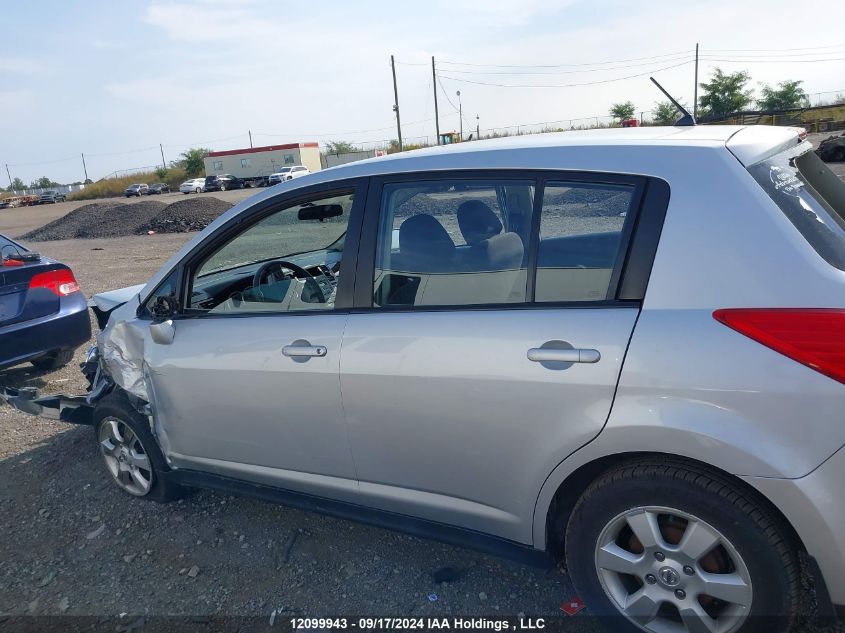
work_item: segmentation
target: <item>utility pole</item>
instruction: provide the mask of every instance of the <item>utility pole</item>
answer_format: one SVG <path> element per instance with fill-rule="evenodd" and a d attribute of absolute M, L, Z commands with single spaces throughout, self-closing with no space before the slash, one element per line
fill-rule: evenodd
<path fill-rule="evenodd" d="M 9 168 L 8 164 L 5 164 L 6 170 L 9 181 L 10 189 L 12 186 L 12 179 L 10 175 Z"/>
<path fill-rule="evenodd" d="M 695 72 L 694 83 L 694 93 L 693 114 L 693 118 L 697 119 L 698 99 L 697 101 L 698 83 L 699 52 L 699 43 L 696 43 L 695 62 L 695 67 L 694 74 Z"/>
<path fill-rule="evenodd" d="M 84 157 L 84 153 L 81 153 L 82 162 L 85 175 L 85 181 L 89 180 L 88 179 L 87 168 Z"/>
<path fill-rule="evenodd" d="M 477 113 L 476 118 L 477 123 L 476 132 L 476 140 L 480 140 L 480 129 L 479 116 Z"/>
<path fill-rule="evenodd" d="M 160 147 L 162 162 L 163 169 L 166 169 L 166 164 L 164 155 L 163 151 L 163 147 L 161 143 L 160 146 Z"/>
<path fill-rule="evenodd" d="M 252 139 L 251 130 L 248 130 L 250 146 L 250 148 L 253 148 L 253 143 Z"/>
<path fill-rule="evenodd" d="M 398 92 L 395 68 L 394 56 L 391 54 L 391 64 L 393 81 L 394 95 L 394 104 L 393 109 L 395 113 L 396 117 L 399 152 L 403 151 L 403 145 L 401 129 L 400 114 L 398 100 Z"/>
<path fill-rule="evenodd" d="M 434 92 L 434 104 L 435 116 L 437 139 L 437 144 L 440 145 L 441 141 L 439 123 L 439 116 L 437 98 L 437 80 L 435 68 L 435 59 L 432 55 L 432 81 Z"/>
<path fill-rule="evenodd" d="M 459 108 L 460 130 L 460 142 L 463 142 L 463 125 L 462 110 L 461 93 L 459 89 L 456 94 L 459 100 Z"/>

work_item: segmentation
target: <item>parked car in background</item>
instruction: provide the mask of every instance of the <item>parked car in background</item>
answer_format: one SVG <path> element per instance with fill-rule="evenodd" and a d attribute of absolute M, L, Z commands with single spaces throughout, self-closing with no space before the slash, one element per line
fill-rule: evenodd
<path fill-rule="evenodd" d="M 279 184 L 278 183 L 310 174 L 310 170 L 304 166 L 292 166 L 280 169 L 279 171 L 269 176 L 269 185 Z"/>
<path fill-rule="evenodd" d="M 794 127 L 714 126 L 632 128 L 513 137 L 440 147 L 332 168 L 288 187 L 267 189 L 224 214 L 178 252 L 144 287 L 93 299 L 111 313 L 90 364 L 91 392 L 75 398 L 0 391 L 6 401 L 30 413 L 70 405 L 94 427 L 106 477 L 132 496 L 159 501 L 172 500 L 183 486 L 208 487 L 335 513 L 470 545 L 549 556 L 566 568 L 579 596 L 616 631 L 744 633 L 784 633 L 798 623 L 812 586 L 822 614 L 845 602 L 845 188 Z"/>
<path fill-rule="evenodd" d="M 65 265 L 35 253 L 7 237 L 0 235 L 0 346 L 0 368 L 30 362 L 40 370 L 56 369 L 70 362 L 76 349 L 90 339 L 91 333 L 87 303 L 71 270 Z"/>
<path fill-rule="evenodd" d="M 62 202 L 66 200 L 66 195 L 63 193 L 51 190 L 50 191 L 46 191 L 40 194 L 39 199 L 39 204 L 53 204 L 58 202 Z"/>
<path fill-rule="evenodd" d="M 135 196 L 139 197 L 142 195 L 147 195 L 149 192 L 149 185 L 141 183 L 143 184 L 135 184 L 131 185 L 125 189 L 124 194 L 127 197 L 131 197 Z"/>
<path fill-rule="evenodd" d="M 222 175 L 212 175 L 205 178 L 203 190 L 206 191 L 222 191 L 234 189 L 238 189 L 244 187 L 244 181 L 230 174 L 224 174 Z"/>
<path fill-rule="evenodd" d="M 155 183 L 149 187 L 148 195 L 159 195 L 165 193 L 170 193 L 170 188 L 168 184 L 162 183 Z"/>
<path fill-rule="evenodd" d="M 196 178 L 187 180 L 180 185 L 179 190 L 184 194 L 194 193 L 198 194 L 202 192 L 204 188 L 205 182 L 205 178 Z"/>

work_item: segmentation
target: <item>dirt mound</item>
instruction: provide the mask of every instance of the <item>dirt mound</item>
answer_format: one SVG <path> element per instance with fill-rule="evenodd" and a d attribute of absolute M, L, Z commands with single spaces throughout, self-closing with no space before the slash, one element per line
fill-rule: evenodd
<path fill-rule="evenodd" d="M 158 233 L 171 233 L 195 231 L 202 230 L 215 219 L 234 205 L 213 197 L 191 197 L 171 204 L 150 220 L 146 225 L 142 226 L 140 232 L 154 231 Z"/>
<path fill-rule="evenodd" d="M 114 237 L 136 233 L 140 227 L 148 222 L 166 207 L 163 202 L 148 200 L 134 204 L 112 203 L 95 203 L 82 206 L 62 217 L 24 235 L 21 239 L 32 241 L 65 240 L 63 239 Z"/>
<path fill-rule="evenodd" d="M 146 233 L 151 230 L 160 233 L 171 233 L 197 231 L 204 228 L 221 214 L 231 208 L 232 204 L 213 197 L 194 197 L 169 204 L 156 200 L 144 200 L 133 204 L 117 203 L 95 203 L 84 205 L 53 221 L 20 237 L 24 241 L 43 241 L 116 237 Z"/>

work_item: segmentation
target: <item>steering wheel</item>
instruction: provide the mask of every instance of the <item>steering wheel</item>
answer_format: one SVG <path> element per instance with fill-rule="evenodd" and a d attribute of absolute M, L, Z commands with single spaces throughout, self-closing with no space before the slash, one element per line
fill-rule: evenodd
<path fill-rule="evenodd" d="M 305 279 L 305 287 L 311 289 L 310 297 L 318 299 L 316 301 L 302 299 L 308 303 L 326 303 L 326 298 L 321 287 L 314 278 L 307 270 L 296 264 L 285 260 L 273 260 L 263 264 L 255 273 L 252 282 L 253 288 L 257 288 L 261 285 L 264 278 L 272 270 L 276 269 L 283 270 L 287 269 L 294 273 L 293 277 L 297 279 Z M 290 277 L 285 274 L 284 278 Z"/>

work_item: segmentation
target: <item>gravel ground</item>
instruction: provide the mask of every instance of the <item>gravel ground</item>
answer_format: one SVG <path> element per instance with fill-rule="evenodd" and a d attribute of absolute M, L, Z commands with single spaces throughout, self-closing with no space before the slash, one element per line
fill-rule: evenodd
<path fill-rule="evenodd" d="M 273 611 L 310 616 L 346 613 L 399 616 L 418 615 L 483 614 L 493 616 L 509 614 L 558 615 L 561 602 L 575 595 L 567 577 L 554 569 L 537 568 L 451 546 L 270 504 L 203 491 L 164 507 L 128 497 L 113 485 L 104 470 L 90 429 L 36 419 L 0 405 L 0 631 L 6 614 L 126 616 L 180 614 L 207 616 L 220 614 L 269 617 Z M 144 281 L 193 234 L 179 233 L 90 240 L 80 239 L 38 243 L 37 250 L 72 265 L 86 295 Z M 48 392 L 83 392 L 84 382 L 77 368 L 85 349 L 81 348 L 70 366 L 47 374 L 26 366 L 0 371 L 0 384 L 37 386 Z M 0 232 L 13 234 L 29 231 L 60 216 L 61 204 L 0 213 Z M 432 575 L 445 567 L 458 569 L 458 580 L 438 585 Z M 570 630 L 595 630 L 588 621 L 583 620 Z M 837 172 L 845 178 L 845 165 Z"/>

